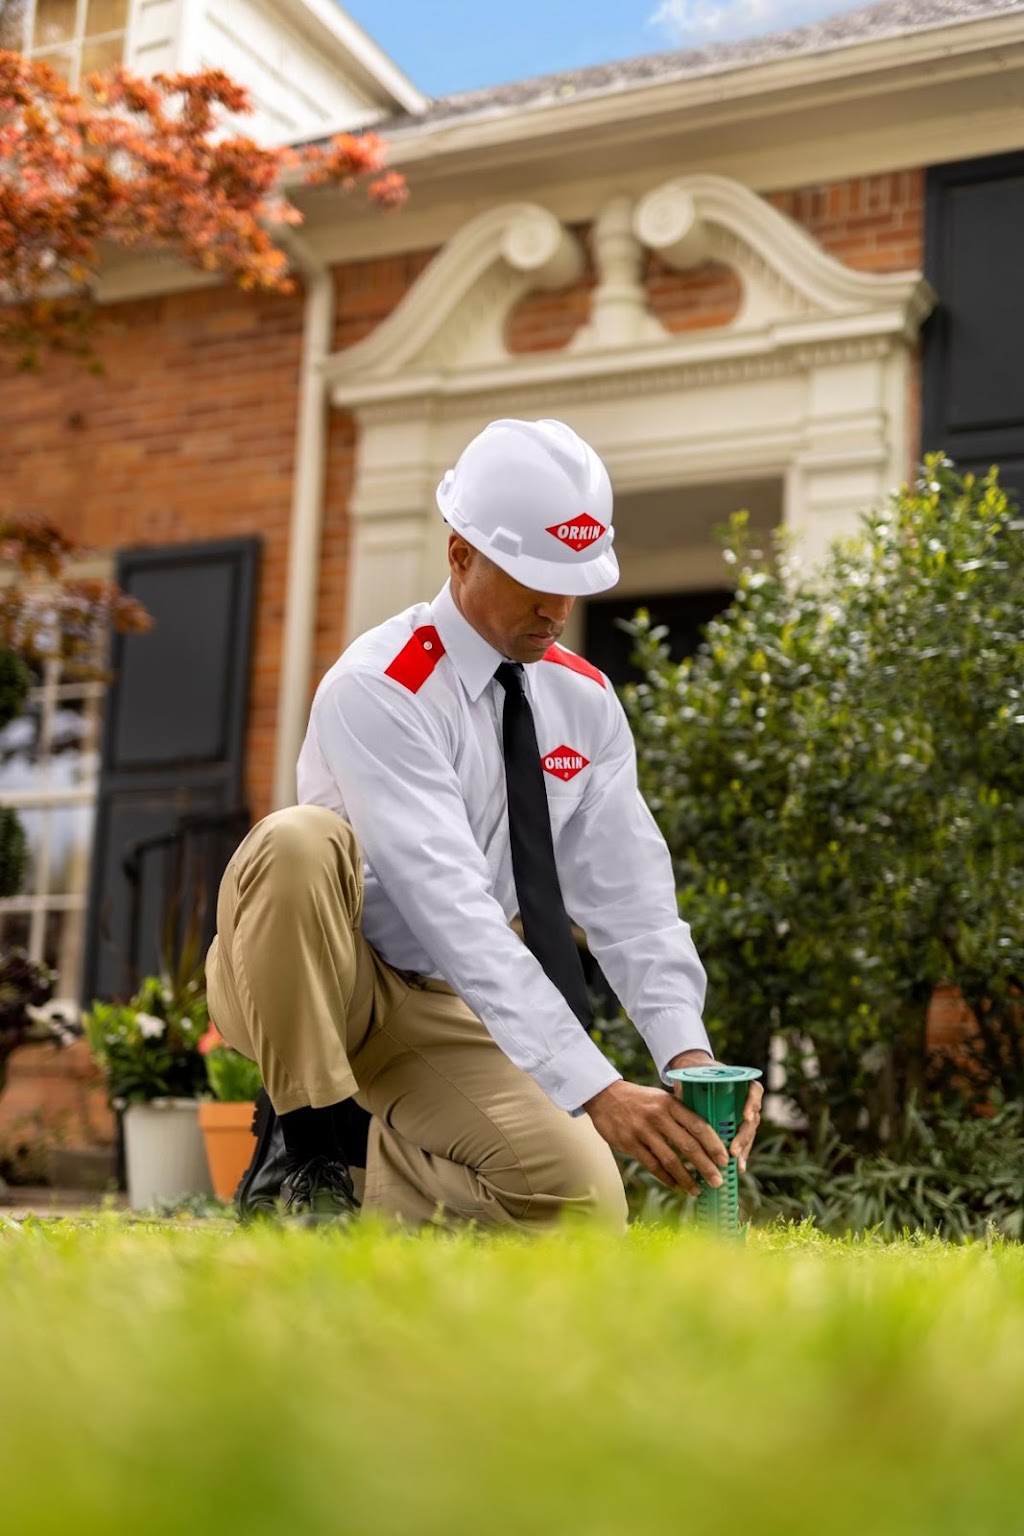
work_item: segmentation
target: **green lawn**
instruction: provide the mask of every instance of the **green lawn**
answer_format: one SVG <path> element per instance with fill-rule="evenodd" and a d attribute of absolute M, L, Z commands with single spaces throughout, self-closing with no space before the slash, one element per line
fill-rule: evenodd
<path fill-rule="evenodd" d="M 1018 1245 L 840 1244 L 804 1231 L 752 1232 L 744 1246 L 721 1246 L 693 1231 L 634 1227 L 625 1241 L 571 1231 L 538 1241 L 388 1235 L 363 1227 L 350 1232 L 236 1232 L 223 1223 L 128 1224 L 111 1215 L 92 1223 L 0 1224 L 0 1528 L 11 1536 L 219 1532 L 282 1536 L 497 1533 L 720 1533 L 1011 1536 L 1024 1528 L 1024 1252 Z"/>

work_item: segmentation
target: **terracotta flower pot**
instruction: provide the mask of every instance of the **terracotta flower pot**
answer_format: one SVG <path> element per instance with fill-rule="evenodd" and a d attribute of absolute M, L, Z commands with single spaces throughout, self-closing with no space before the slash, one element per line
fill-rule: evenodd
<path fill-rule="evenodd" d="M 214 1192 L 219 1200 L 230 1201 L 251 1158 L 254 1147 L 252 1128 L 254 1102 L 223 1102 L 202 1100 L 199 1106 L 199 1122 L 205 1141 L 207 1158 Z"/>

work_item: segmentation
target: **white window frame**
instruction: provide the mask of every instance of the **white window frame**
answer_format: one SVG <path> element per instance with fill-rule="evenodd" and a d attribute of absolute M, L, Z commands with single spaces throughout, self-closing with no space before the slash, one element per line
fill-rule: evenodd
<path fill-rule="evenodd" d="M 24 51 L 27 57 L 45 62 L 58 56 L 72 55 L 73 62 L 68 81 L 72 89 L 79 90 L 82 68 L 82 56 L 86 44 L 102 43 L 120 38 L 122 42 L 121 63 L 126 63 L 134 0 L 129 0 L 123 27 L 86 37 L 85 30 L 88 0 L 76 0 L 75 29 L 72 37 L 61 43 L 33 47 L 33 42 L 38 0 L 28 0 L 24 22 Z"/>
<path fill-rule="evenodd" d="M 29 914 L 30 921 L 27 952 L 32 962 L 43 963 L 45 952 L 47 915 L 52 912 L 77 915 L 74 931 L 67 922 L 61 937 L 60 955 L 67 958 L 57 977 L 56 990 L 60 998 L 78 999 L 84 972 L 84 944 L 100 776 L 102 708 L 108 685 L 104 681 L 60 679 L 61 663 L 54 661 L 44 663 L 42 681 L 30 688 L 26 702 L 40 707 L 39 747 L 39 783 L 30 788 L 0 790 L 0 806 L 17 812 L 54 811 L 82 806 L 93 811 L 79 890 L 53 892 L 52 820 L 45 818 L 43 835 L 37 849 L 34 889 L 0 899 L 0 919 L 15 914 Z M 90 728 L 86 735 L 92 766 L 92 774 L 74 787 L 58 787 L 49 783 L 55 716 L 63 701 L 85 699 L 84 717 Z M 70 576 L 111 579 L 110 561 L 102 559 L 77 563 L 66 573 Z"/>

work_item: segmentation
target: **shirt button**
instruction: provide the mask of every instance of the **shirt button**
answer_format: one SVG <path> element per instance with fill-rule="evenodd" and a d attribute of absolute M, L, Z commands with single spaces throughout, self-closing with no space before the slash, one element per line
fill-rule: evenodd
<path fill-rule="evenodd" d="M 430 652 L 433 648 L 433 644 L 428 640 L 423 642 L 423 650 Z"/>

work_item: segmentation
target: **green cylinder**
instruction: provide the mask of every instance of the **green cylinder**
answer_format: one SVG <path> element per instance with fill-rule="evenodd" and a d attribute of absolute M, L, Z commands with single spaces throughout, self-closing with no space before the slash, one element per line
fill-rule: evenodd
<path fill-rule="evenodd" d="M 683 1104 L 713 1126 L 728 1151 L 741 1123 L 750 1081 L 761 1078 L 762 1074 L 759 1069 L 714 1064 L 671 1070 L 665 1075 L 682 1083 Z M 730 1155 L 728 1165 L 721 1170 L 723 1181 L 720 1187 L 713 1187 L 698 1175 L 700 1187 L 697 1199 L 697 1219 L 701 1226 L 724 1235 L 736 1235 L 739 1229 L 738 1161 Z"/>

